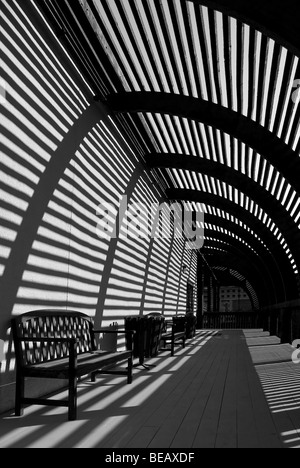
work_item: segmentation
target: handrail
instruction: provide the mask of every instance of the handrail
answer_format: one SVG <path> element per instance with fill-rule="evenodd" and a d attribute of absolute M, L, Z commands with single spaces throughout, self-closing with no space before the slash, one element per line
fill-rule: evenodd
<path fill-rule="evenodd" d="M 253 313 L 207 313 L 203 315 L 202 322 L 202 328 L 205 329 L 254 329 L 259 328 L 259 314 L 255 312 Z"/>
<path fill-rule="evenodd" d="M 262 329 L 269 332 L 273 336 L 277 336 L 281 339 L 282 343 L 293 343 L 293 341 L 300 339 L 300 307 L 296 301 L 294 305 L 290 303 L 275 307 L 252 312 L 215 313 L 205 313 L 201 318 L 198 327 L 204 329 Z"/>

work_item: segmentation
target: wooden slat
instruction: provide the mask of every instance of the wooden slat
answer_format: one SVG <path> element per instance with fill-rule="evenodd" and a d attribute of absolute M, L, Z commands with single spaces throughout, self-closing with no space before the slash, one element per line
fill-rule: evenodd
<path fill-rule="evenodd" d="M 199 122 L 196 122 L 197 131 L 198 131 L 197 133 L 200 143 L 202 154 L 204 159 L 210 159 L 209 154 L 207 154 L 204 143 L 203 134 L 202 136 L 201 126 Z"/>
<path fill-rule="evenodd" d="M 183 143 L 182 138 L 178 129 L 178 125 L 176 123 L 174 115 L 170 115 L 170 119 L 172 123 L 174 132 L 176 135 L 178 142 L 180 146 L 180 152 L 183 154 L 185 154 L 185 151 Z"/>
<path fill-rule="evenodd" d="M 159 131 L 160 136 L 163 141 L 166 148 L 167 148 L 168 150 L 169 146 L 166 136 L 166 133 L 162 126 L 162 125 L 157 115 L 158 114 L 152 114 L 152 118 L 153 118 L 156 125 Z M 154 131 L 153 132 L 154 134 Z M 161 148 L 161 145 L 160 146 Z"/>
<path fill-rule="evenodd" d="M 287 145 L 291 146 L 291 142 L 293 141 L 293 134 L 290 135 L 289 139 L 287 139 L 289 129 L 294 109 L 296 104 L 294 103 L 292 98 L 291 98 L 287 101 L 288 105 L 286 111 L 286 115 L 284 121 L 284 122 L 281 139 L 282 137 L 283 141 L 287 141 Z M 296 74 L 295 75 L 295 79 L 299 79 L 300 64 L 297 68 Z M 297 121 L 297 114 L 296 117 L 296 123 L 294 120 L 294 125 L 296 125 L 296 130 L 299 123 L 299 118 Z M 290 76 L 290 81 L 292 80 L 292 76 Z M 296 90 L 293 88 L 292 93 Z M 298 117 L 299 115 L 299 108 L 298 110 Z"/>
<path fill-rule="evenodd" d="M 249 78 L 248 99 L 248 117 L 252 119 L 252 115 L 254 106 L 254 93 L 255 71 L 255 51 L 256 35 L 255 31 L 251 28 L 250 31 L 249 52 Z"/>
<path fill-rule="evenodd" d="M 177 145 L 174 138 L 173 133 L 171 130 L 169 122 L 166 116 L 167 115 L 161 114 L 161 116 L 167 130 L 168 134 L 169 137 L 176 152 L 177 146 Z M 174 185 L 172 184 L 168 185 L 170 186 Z"/>
<path fill-rule="evenodd" d="M 145 89 L 144 88 L 143 83 L 136 68 L 133 58 L 130 54 L 125 42 L 124 41 L 121 33 L 120 32 L 119 27 L 114 18 L 107 2 L 107 0 L 102 0 L 102 5 L 116 37 L 133 74 L 141 90 Z M 116 56 L 120 59 L 117 61 L 122 63 L 122 58 L 120 58 L 118 53 L 116 50 Z M 100 21 L 100 14 L 97 15 L 97 20 Z M 106 29 L 104 26 L 104 30 Z"/>
<path fill-rule="evenodd" d="M 218 142 L 218 136 L 217 134 L 218 130 L 214 128 L 212 128 L 213 139 L 215 151 L 217 159 L 218 162 L 221 163 L 221 156 L 219 147 Z M 221 181 L 222 181 L 220 177 L 219 179 Z"/>
<path fill-rule="evenodd" d="M 213 148 L 214 142 L 211 137 L 209 130 L 209 128 L 207 125 L 203 125 L 203 130 L 206 137 L 208 149 L 209 151 L 209 155 L 206 157 L 212 161 L 213 161 Z"/>
<path fill-rule="evenodd" d="M 233 109 L 232 85 L 231 65 L 230 50 L 230 19 L 227 15 L 223 15 L 223 26 L 224 32 L 223 30 L 224 40 L 224 47 L 225 67 L 226 81 L 227 87 L 227 91 L 228 105 L 229 109 Z"/>
<path fill-rule="evenodd" d="M 172 67 L 172 71 L 174 75 L 178 89 L 179 89 L 179 93 L 182 94 L 182 86 L 179 72 L 178 71 L 177 62 L 173 53 L 173 50 L 169 35 L 168 26 L 165 21 L 164 15 L 162 9 L 163 8 L 161 4 L 160 0 L 154 0 L 155 5 L 160 24 L 164 37 L 164 38 L 168 52 L 169 58 L 171 62 Z M 171 85 L 171 89 L 173 92 L 173 88 Z"/>
<path fill-rule="evenodd" d="M 260 123 L 261 119 L 264 99 L 263 91 L 264 93 L 264 86 L 266 70 L 267 53 L 268 43 L 268 38 L 264 35 L 263 34 L 261 44 L 261 48 L 259 64 L 259 74 L 257 94 L 257 112 L 256 121 Z"/>
<path fill-rule="evenodd" d="M 201 98 L 202 96 L 201 84 L 201 80 L 199 75 L 198 68 L 196 60 L 197 54 L 196 50 L 194 48 L 194 44 L 191 32 L 191 25 L 189 19 L 189 14 L 187 6 L 187 2 L 182 2 L 182 10 L 184 23 L 186 32 L 187 38 L 190 54 L 192 67 L 195 79 L 196 86 L 198 97 Z"/>
<path fill-rule="evenodd" d="M 175 33 L 176 37 L 177 47 L 178 47 L 184 74 L 187 87 L 189 96 L 190 95 L 191 97 L 193 94 L 188 67 L 186 60 L 186 52 L 183 45 L 181 38 L 181 33 L 179 25 L 177 19 L 177 15 L 175 9 L 174 2 L 168 2 L 169 7 L 172 21 L 172 23 Z"/>
<path fill-rule="evenodd" d="M 300 110 L 299 101 L 298 103 L 298 108 L 295 115 L 294 120 L 294 122 L 291 130 L 290 145 L 294 144 L 297 134 L 300 124 Z M 300 75 L 300 63 L 299 61 L 295 75 L 295 79 L 299 79 Z M 300 152 L 300 138 L 299 140 L 296 151 L 298 155 Z M 296 91 L 296 88 L 293 88 L 293 92 Z M 296 105 L 296 104 L 297 103 L 293 104 Z"/>
<path fill-rule="evenodd" d="M 179 119 L 181 126 L 181 127 L 188 150 L 189 154 L 192 155 L 193 153 L 191 142 L 189 137 L 184 123 L 183 118 L 179 118 Z"/>
<path fill-rule="evenodd" d="M 199 5 L 195 5 L 195 9 L 196 23 L 197 24 L 199 40 L 200 40 L 201 52 L 203 59 L 204 72 L 206 81 L 207 92 L 209 101 L 212 101 L 212 86 L 210 77 L 210 73 L 208 63 L 208 55 L 206 47 L 206 39 L 204 34 L 202 17 L 201 12 L 201 8 Z"/>
<path fill-rule="evenodd" d="M 274 127 L 273 133 L 278 134 L 283 116 L 284 105 L 285 105 L 286 94 L 285 90 L 289 89 L 290 80 L 293 62 L 293 58 L 292 54 L 288 53 L 287 56 L 284 69 L 284 74 L 282 82 L 282 88 L 280 89 L 284 90 L 284 91 L 280 93 L 279 98 L 278 107 L 277 109 Z"/>
<path fill-rule="evenodd" d="M 134 143 L 136 140 L 135 147 L 140 148 L 138 152 L 143 154 L 148 151 L 154 150 L 154 146 L 141 120 L 138 115 L 132 115 L 128 116 L 123 115 L 124 119 L 122 126 L 126 125 L 126 135 L 129 135 L 129 138 L 130 144 Z M 137 129 L 138 133 L 133 131 L 133 127 L 132 122 L 133 122 Z M 121 122 L 121 115 L 115 117 Z"/>
<path fill-rule="evenodd" d="M 237 21 L 237 65 L 236 63 L 237 71 L 237 109 L 239 114 L 241 114 L 243 109 L 243 99 L 244 97 L 243 88 L 243 39 L 244 29 L 243 24 L 239 21 Z"/>
<path fill-rule="evenodd" d="M 226 141 L 225 134 L 224 132 L 220 131 L 221 139 L 221 148 L 224 161 L 225 166 L 229 166 L 228 161 L 228 154 L 229 150 L 227 147 Z M 232 96 L 231 91 L 228 95 Z M 231 98 L 232 100 L 232 97 Z"/>
<path fill-rule="evenodd" d="M 87 0 L 89 6 L 95 18 L 99 25 L 100 29 L 106 40 L 115 57 L 118 57 L 118 53 L 116 48 L 115 47 L 113 42 L 110 37 L 98 11 L 94 4 L 93 0 Z M 119 60 L 118 62 L 121 70 L 127 82 L 131 87 L 133 91 L 134 87 L 130 77 L 124 65 L 122 60 Z"/>
<path fill-rule="evenodd" d="M 153 128 L 151 121 L 149 117 L 146 113 L 143 113 L 143 117 L 148 126 L 150 131 L 151 131 L 151 136 L 154 141 L 156 145 L 162 153 L 163 149 L 159 139 L 158 138 L 156 133 Z"/>
<path fill-rule="evenodd" d="M 215 15 L 216 14 L 214 10 L 208 9 L 209 21 L 210 35 L 212 51 L 213 73 L 213 78 L 215 85 L 216 92 L 217 98 L 217 102 L 222 105 L 221 90 L 221 78 L 219 72 L 218 56 L 217 49 L 217 34 L 220 34 L 220 31 L 217 32 L 216 24 Z"/>
<path fill-rule="evenodd" d="M 81 5 L 77 2 L 69 2 L 68 7 L 73 13 L 88 39 L 93 49 L 92 54 L 83 43 L 81 45 L 84 53 L 88 55 L 91 63 L 93 63 L 96 75 L 96 79 L 99 81 L 100 79 L 109 84 L 106 85 L 108 89 L 112 89 L 110 82 L 111 81 L 118 92 L 124 89 L 121 80 L 103 48 L 99 48 L 99 41 L 97 36 L 90 26 L 89 20 L 83 13 Z M 99 65 L 98 58 L 107 76 L 104 75 Z M 60 2 L 60 6 L 64 6 L 64 2 Z M 77 38 L 80 37 L 78 33 Z"/>
<path fill-rule="evenodd" d="M 164 87 L 157 65 L 156 60 L 151 49 L 147 36 L 142 23 L 141 18 L 136 5 L 135 0 L 130 0 L 129 2 L 136 22 L 145 48 L 154 74 L 155 74 L 156 79 L 161 91 L 165 90 L 164 89 Z"/>
<path fill-rule="evenodd" d="M 143 5 L 149 24 L 155 44 L 158 53 L 158 57 L 163 68 L 164 72 L 164 76 L 168 85 L 171 93 L 173 89 L 172 82 L 172 81 L 167 67 L 162 49 L 158 35 L 156 31 L 156 26 L 154 23 L 153 16 L 149 7 L 148 2 L 143 2 Z M 135 0 L 132 0 L 132 4 L 133 2 Z"/>
<path fill-rule="evenodd" d="M 270 128 L 272 110 L 273 110 L 274 101 L 275 93 L 275 87 L 278 73 L 279 69 L 281 49 L 280 45 L 277 43 L 275 43 L 273 56 L 272 63 L 270 79 L 270 85 L 271 89 L 269 91 L 269 96 L 267 101 L 266 116 L 265 124 L 266 128 Z"/>
<path fill-rule="evenodd" d="M 193 144 L 195 148 L 195 154 L 193 155 L 197 156 L 195 155 L 201 156 L 199 151 L 198 150 L 198 144 L 196 139 L 195 128 L 193 124 L 189 119 L 188 121 L 188 125 L 191 135 Z"/>
<path fill-rule="evenodd" d="M 132 31 L 136 26 L 130 24 L 127 18 L 126 12 L 124 10 L 122 6 L 122 2 L 118 1 L 120 2 L 116 2 L 116 6 L 121 17 L 127 33 L 131 44 L 133 48 L 138 59 L 139 64 L 143 72 L 144 76 L 151 91 L 154 91 L 154 87 L 150 76 L 146 66 L 145 67 L 144 58 L 141 53 L 139 48 L 135 37 Z"/>

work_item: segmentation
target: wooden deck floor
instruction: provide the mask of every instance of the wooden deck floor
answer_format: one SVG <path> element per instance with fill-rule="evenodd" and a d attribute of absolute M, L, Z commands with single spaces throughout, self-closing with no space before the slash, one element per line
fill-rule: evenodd
<path fill-rule="evenodd" d="M 66 410 L 60 409 L 29 407 L 21 420 L 8 415 L 0 419 L 0 448 L 39 447 L 77 448 L 81 447 L 177 449 L 212 448 L 269 448 L 296 447 L 300 445 L 300 399 L 299 395 L 300 367 L 292 364 L 287 347 L 281 348 L 285 359 L 280 359 L 280 345 L 274 345 L 274 339 L 258 331 L 224 331 L 219 332 L 201 332 L 193 342 L 189 342 L 186 350 L 180 350 L 175 358 L 171 358 L 168 353 L 164 353 L 152 362 L 156 367 L 147 372 L 136 369 L 134 385 L 126 386 L 123 379 L 111 377 L 101 378 L 96 385 L 86 382 L 80 383 L 79 417 L 77 422 L 67 422 Z"/>

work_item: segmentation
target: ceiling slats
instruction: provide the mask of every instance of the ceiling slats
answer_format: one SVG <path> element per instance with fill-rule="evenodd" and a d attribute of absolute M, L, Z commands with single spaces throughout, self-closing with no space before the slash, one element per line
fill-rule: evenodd
<path fill-rule="evenodd" d="M 256 123 L 258 131 L 262 127 L 268 139 L 270 135 L 280 138 L 287 158 L 300 157 L 300 104 L 292 100 L 294 80 L 300 77 L 300 63 L 294 48 L 287 49 L 287 42 L 267 35 L 253 26 L 253 22 L 244 22 L 227 14 L 224 6 L 218 11 L 207 7 L 207 2 L 176 0 L 74 0 L 75 7 L 65 0 L 60 2 L 53 0 L 50 5 L 56 22 L 67 29 L 71 47 L 78 55 L 81 64 L 99 87 L 100 95 L 108 98 L 115 93 L 146 92 L 185 96 L 216 104 L 240 116 L 247 117 Z M 298 274 L 298 259 L 293 254 L 300 242 L 300 206 L 298 188 L 293 171 L 294 161 L 286 161 L 289 173 L 278 162 L 278 154 L 273 165 L 268 150 L 263 145 L 255 150 L 249 142 L 236 138 L 238 134 L 228 134 L 220 129 L 185 117 L 185 109 L 178 109 L 178 113 L 145 111 L 142 102 L 138 113 L 130 112 L 117 117 L 126 135 L 141 159 L 154 152 L 188 156 L 217 163 L 232 171 L 232 184 L 225 183 L 221 173 L 214 177 L 196 173 L 192 166 L 183 170 L 174 168 L 156 169 L 155 176 L 170 189 L 200 190 L 226 198 L 240 205 L 263 222 L 278 240 L 289 259 L 293 271 Z M 295 245 L 288 244 L 285 239 L 287 233 L 280 230 L 270 215 L 258 203 L 247 196 L 248 191 L 235 187 L 235 177 L 236 171 L 257 185 L 257 191 L 264 189 L 266 196 L 274 199 L 274 207 L 279 202 L 285 210 L 287 226 L 294 222 L 295 230 Z M 103 64 L 105 78 L 101 77 L 95 63 L 95 36 L 99 41 L 99 57 L 107 56 Z M 89 38 L 93 61 L 85 52 L 76 38 L 77 33 Z M 86 17 L 82 28 L 78 16 L 79 4 Z M 91 26 L 88 32 L 87 23 Z"/>

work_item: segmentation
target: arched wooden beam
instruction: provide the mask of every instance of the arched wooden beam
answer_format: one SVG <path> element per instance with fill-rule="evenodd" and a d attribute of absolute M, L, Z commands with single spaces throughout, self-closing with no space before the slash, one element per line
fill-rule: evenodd
<path fill-rule="evenodd" d="M 265 264 L 272 278 L 273 283 L 275 287 L 277 298 L 278 296 L 278 301 L 284 302 L 286 299 L 286 291 L 285 286 L 284 277 L 281 270 L 279 265 L 274 255 L 263 246 L 260 241 L 249 232 L 238 225 L 232 222 L 216 216 L 205 214 L 205 222 L 212 225 L 221 227 L 244 239 L 248 244 L 252 246 L 257 253 L 258 253 Z"/>
<path fill-rule="evenodd" d="M 268 236 L 272 235 L 266 226 L 256 217 L 246 210 L 235 203 L 216 195 L 192 190 L 168 189 L 167 191 L 167 195 L 170 200 L 193 201 L 197 203 L 203 203 L 207 205 L 213 206 L 231 214 L 237 218 L 245 221 L 245 223 L 251 226 L 254 232 L 263 233 Z M 288 280 L 284 277 L 287 295 L 290 300 L 294 299 L 298 297 L 298 288 L 296 278 L 291 265 L 286 255 L 284 255 L 284 259 L 281 263 L 278 256 L 278 262 L 284 273 L 285 269 L 288 273 Z M 281 252 L 280 244 L 278 241 L 278 252 Z"/>
<path fill-rule="evenodd" d="M 220 281 L 219 273 L 214 270 L 215 267 L 224 267 L 238 272 L 250 283 L 254 290 L 259 300 L 261 306 L 263 306 L 270 301 L 270 297 L 267 298 L 265 291 L 257 276 L 255 277 L 253 273 L 249 269 L 249 265 L 243 259 L 241 260 L 231 255 L 221 255 L 217 254 L 209 257 L 208 258 L 212 268 Z"/>
<path fill-rule="evenodd" d="M 227 270 L 223 271 L 217 270 L 217 266 L 213 268 L 216 274 L 221 285 L 222 286 L 232 286 L 239 287 L 244 290 L 246 294 L 248 294 L 249 298 L 251 302 L 252 310 L 255 310 L 255 304 L 252 296 L 252 292 L 248 286 L 247 284 L 247 280 L 246 279 L 243 281 L 236 278 L 230 273 L 230 269 L 228 268 Z M 259 297 L 256 290 L 255 289 L 251 283 L 249 282 L 258 300 L 259 302 Z M 241 274 L 239 271 L 236 272 Z"/>
<path fill-rule="evenodd" d="M 226 133 L 241 141 L 265 157 L 286 179 L 300 195 L 300 181 L 299 177 L 300 169 L 300 159 L 297 153 L 276 136 L 253 120 L 223 106 L 199 99 L 185 96 L 165 93 L 141 92 L 125 92 L 121 93 L 111 94 L 107 99 L 107 103 L 110 109 L 116 113 L 154 113 L 178 116 L 209 125 Z"/>
<path fill-rule="evenodd" d="M 260 185 L 250 178 L 234 169 L 219 163 L 198 157 L 174 154 L 151 154 L 146 157 L 147 163 L 150 168 L 172 168 L 192 171 L 207 175 L 226 183 L 232 186 L 249 197 L 266 212 L 279 228 L 289 244 L 290 250 L 300 259 L 300 233 L 298 227 L 278 200 Z"/>
<path fill-rule="evenodd" d="M 226 234 L 209 230 L 206 230 L 206 236 L 215 239 L 215 241 L 207 241 L 204 246 L 214 245 L 216 241 L 220 247 L 224 245 L 225 249 L 229 254 L 229 257 L 233 256 L 238 262 L 248 266 L 248 270 L 252 272 L 252 278 L 256 278 L 267 296 L 266 298 L 270 304 L 279 302 L 279 298 L 270 272 L 264 261 L 260 258 L 248 247 L 240 241 Z M 227 243 L 227 246 L 221 243 L 219 245 L 218 241 Z"/>

